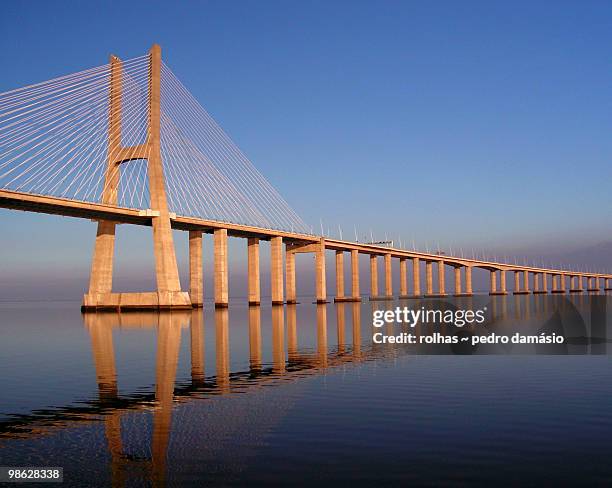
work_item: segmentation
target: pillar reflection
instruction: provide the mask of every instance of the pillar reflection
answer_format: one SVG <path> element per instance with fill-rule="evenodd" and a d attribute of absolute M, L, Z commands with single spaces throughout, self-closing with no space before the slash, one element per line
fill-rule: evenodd
<path fill-rule="evenodd" d="M 338 352 L 342 354 L 345 350 L 346 341 L 345 332 L 345 303 L 338 303 L 336 306 L 336 314 L 337 336 Z"/>
<path fill-rule="evenodd" d="M 284 341 L 284 307 L 272 307 L 272 349 L 273 363 L 272 368 L 274 373 L 281 374 L 285 372 L 286 365 Z"/>
<path fill-rule="evenodd" d="M 249 357 L 250 369 L 252 373 L 259 373 L 262 369 L 262 351 L 261 328 L 261 311 L 260 307 L 249 307 Z"/>
<path fill-rule="evenodd" d="M 319 367 L 327 367 L 328 360 L 327 355 L 328 350 L 327 335 L 327 308 L 325 304 L 317 304 L 317 351 Z"/>

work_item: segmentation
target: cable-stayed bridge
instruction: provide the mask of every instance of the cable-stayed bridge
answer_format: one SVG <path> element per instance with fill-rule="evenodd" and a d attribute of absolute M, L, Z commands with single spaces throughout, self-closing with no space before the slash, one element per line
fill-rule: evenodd
<path fill-rule="evenodd" d="M 336 251 L 336 301 L 361 301 L 358 254 L 370 256 L 370 299 L 393 299 L 392 262 L 399 259 L 400 297 L 446 296 L 445 267 L 454 268 L 454 296 L 472 296 L 472 268 L 490 271 L 490 294 L 507 294 L 506 272 L 514 272 L 514 294 L 596 291 L 610 289 L 612 275 L 536 267 L 391 248 L 381 244 L 353 242 L 314 235 L 296 213 L 259 172 L 162 61 L 161 48 L 155 44 L 147 55 L 127 60 L 112 56 L 108 64 L 0 94 L 0 207 L 92 219 L 98 221 L 88 293 L 83 298 L 83 310 L 116 309 L 164 309 L 197 307 L 203 304 L 202 267 L 202 233 L 214 234 L 214 300 L 219 308 L 229 304 L 227 236 L 247 239 L 249 304 L 260 305 L 259 241 L 270 240 L 272 304 L 296 303 L 295 253 L 315 253 L 317 303 L 328 301 L 325 267 L 325 250 Z M 150 292 L 118 293 L 112 292 L 115 233 L 118 222 L 153 227 L 157 290 Z M 189 291 L 182 291 L 171 229 L 189 231 L 190 278 Z M 344 253 L 350 253 L 351 267 L 350 291 L 344 288 Z M 384 257 L 385 280 L 383 293 L 379 293 L 378 257 Z M 425 267 L 425 284 L 421 286 L 421 266 Z M 410 287 L 407 263 L 411 264 Z"/>

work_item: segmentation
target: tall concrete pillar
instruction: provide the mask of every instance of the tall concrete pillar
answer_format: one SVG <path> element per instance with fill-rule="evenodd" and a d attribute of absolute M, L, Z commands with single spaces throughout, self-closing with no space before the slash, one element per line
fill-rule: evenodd
<path fill-rule="evenodd" d="M 385 293 L 387 298 L 391 297 L 393 296 L 392 283 L 392 257 L 390 253 L 386 253 L 384 257 L 385 269 Z"/>
<path fill-rule="evenodd" d="M 378 287 L 378 276 L 377 259 L 377 255 L 371 254 L 370 257 L 370 298 L 376 298 L 379 296 Z"/>
<path fill-rule="evenodd" d="M 111 55 L 110 60 L 108 132 L 107 165 L 101 199 L 103 204 L 117 205 L 118 197 L 118 188 L 120 177 L 120 167 L 117 161 L 118 157 L 117 150 L 121 143 L 122 125 L 122 65 L 120 59 Z M 115 232 L 116 226 L 115 222 L 99 220 L 98 225 L 90 275 L 89 294 L 111 293 L 112 291 Z"/>
<path fill-rule="evenodd" d="M 248 302 L 250 306 L 260 306 L 260 275 L 259 252 L 259 238 L 248 238 L 247 245 L 248 269 Z"/>
<path fill-rule="evenodd" d="M 529 293 L 529 274 L 527 270 L 524 270 L 523 274 L 524 280 L 524 291 L 528 293 Z"/>
<path fill-rule="evenodd" d="M 497 293 L 497 289 L 496 280 L 497 282 L 496 275 L 496 271 L 491 269 L 490 274 L 490 294 L 495 294 Z"/>
<path fill-rule="evenodd" d="M 283 274 L 283 262 L 282 237 L 277 236 L 270 239 L 271 247 L 271 262 L 270 266 L 271 270 L 271 283 L 272 305 L 284 305 Z"/>
<path fill-rule="evenodd" d="M 359 255 L 358 250 L 351 250 L 351 269 L 352 301 L 360 301 L 361 299 L 360 293 L 359 274 Z"/>
<path fill-rule="evenodd" d="M 535 294 L 540 292 L 541 291 L 540 286 L 540 273 L 535 273 L 533 274 L 534 288 L 533 293 Z"/>
<path fill-rule="evenodd" d="M 336 251 L 335 256 L 336 254 L 336 300 L 341 301 L 345 299 L 344 269 L 344 255 L 343 251 Z"/>
<path fill-rule="evenodd" d="M 161 116 L 160 102 L 161 92 L 161 47 L 155 44 L 151 50 L 149 92 L 148 171 L 150 202 L 151 209 L 158 212 L 158 216 L 152 217 L 153 236 L 156 267 L 156 275 L 158 292 L 169 294 L 179 293 L 181 289 L 171 227 L 170 217 L 167 202 L 161 152 L 160 134 Z"/>
<path fill-rule="evenodd" d="M 543 272 L 542 275 L 542 286 L 541 288 L 542 292 L 547 293 L 548 291 L 548 285 L 547 281 L 548 281 L 547 275 L 548 277 L 547 273 Z"/>
<path fill-rule="evenodd" d="M 455 267 L 454 270 L 455 293 L 456 297 L 462 295 L 461 272 L 461 267 Z"/>
<path fill-rule="evenodd" d="M 189 230 L 189 258 L 190 280 L 190 297 L 193 308 L 203 307 L 203 277 L 202 254 L 202 231 Z"/>
<path fill-rule="evenodd" d="M 161 78 L 161 48 L 155 44 L 150 51 L 148 111 L 148 122 L 146 143 L 126 148 L 121 145 L 122 81 L 121 64 L 118 58 L 111 58 L 111 72 L 110 83 L 107 168 L 105 175 L 105 188 L 102 195 L 102 203 L 116 206 L 121 163 L 134 159 L 146 159 L 149 190 L 149 205 L 153 212 L 152 223 L 157 291 L 153 293 L 112 294 L 112 268 L 115 234 L 115 224 L 100 221 L 95 244 L 89 293 L 84 297 L 82 310 L 112 307 L 112 308 L 188 308 L 192 306 L 189 294 L 181 290 L 166 193 L 160 140 L 161 110 L 160 106 Z"/>
<path fill-rule="evenodd" d="M 287 304 L 297 304 L 296 281 L 295 256 L 295 252 L 286 248 L 285 258 L 286 280 L 286 300 Z"/>
<path fill-rule="evenodd" d="M 406 258 L 400 258 L 400 297 L 405 299 L 408 295 L 407 276 L 407 262 Z"/>
<path fill-rule="evenodd" d="M 576 286 L 576 282 L 575 275 L 571 275 L 570 278 L 570 292 L 575 290 Z"/>
<path fill-rule="evenodd" d="M 504 270 L 500 270 L 500 293 L 505 294 L 503 295 L 507 294 L 506 275 L 506 271 Z"/>
<path fill-rule="evenodd" d="M 412 258 L 413 272 L 413 294 L 416 298 L 421 295 L 420 280 L 420 262 L 419 258 L 415 257 L 416 258 Z"/>
<path fill-rule="evenodd" d="M 426 261 L 426 271 L 425 275 L 426 279 L 426 295 L 433 295 L 433 263 L 430 261 Z"/>
<path fill-rule="evenodd" d="M 439 260 L 437 264 L 438 270 L 438 295 L 442 296 L 446 295 L 445 286 L 445 264 L 443 260 Z"/>
<path fill-rule="evenodd" d="M 515 271 L 514 274 L 514 292 L 515 294 L 521 291 L 520 284 L 520 271 Z"/>
<path fill-rule="evenodd" d="M 317 249 L 315 255 L 316 279 L 316 303 L 327 303 L 326 288 L 325 254 L 325 243 L 323 239 L 321 239 L 317 246 Z"/>
<path fill-rule="evenodd" d="M 473 294 L 472 281 L 472 266 L 466 266 L 465 269 L 466 291 L 465 290 L 466 295 L 470 296 Z"/>
<path fill-rule="evenodd" d="M 610 278 L 605 278 L 604 284 L 604 288 L 607 292 L 608 291 L 612 290 L 612 288 L 610 284 Z"/>
<path fill-rule="evenodd" d="M 226 308 L 228 305 L 228 267 L 227 244 L 227 229 L 215 229 L 213 234 L 214 252 L 214 286 L 215 308 Z"/>
<path fill-rule="evenodd" d="M 556 293 L 559 291 L 558 286 L 558 275 L 554 274 L 552 276 L 552 293 Z"/>
<path fill-rule="evenodd" d="M 565 293 L 566 289 L 566 282 L 565 284 L 566 279 L 565 275 L 561 274 L 559 276 L 560 284 L 559 291 L 563 293 Z"/>

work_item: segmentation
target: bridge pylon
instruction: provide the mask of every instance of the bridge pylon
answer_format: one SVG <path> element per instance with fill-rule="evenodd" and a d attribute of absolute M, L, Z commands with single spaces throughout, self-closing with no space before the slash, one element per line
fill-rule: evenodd
<path fill-rule="evenodd" d="M 152 292 L 112 293 L 113 268 L 116 222 L 99 219 L 92 261 L 89 290 L 83 299 L 82 311 L 145 309 L 186 309 L 192 307 L 189 294 L 181 290 L 168 206 L 161 152 L 160 134 L 161 116 L 161 47 L 154 44 L 149 53 L 148 124 L 146 142 L 137 146 L 123 147 L 121 143 L 122 135 L 122 98 L 123 76 L 121 60 L 113 55 L 110 59 L 108 134 L 108 155 L 102 199 L 103 204 L 116 206 L 118 202 L 118 192 L 121 164 L 136 159 L 147 160 L 147 164 L 156 274 L 157 290 Z"/>

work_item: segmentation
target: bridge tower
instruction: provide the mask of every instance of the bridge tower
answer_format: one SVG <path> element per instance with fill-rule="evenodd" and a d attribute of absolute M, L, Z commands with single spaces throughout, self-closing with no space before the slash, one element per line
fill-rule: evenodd
<path fill-rule="evenodd" d="M 123 147 L 121 143 L 122 133 L 122 102 L 123 80 L 121 60 L 115 56 L 110 57 L 110 68 L 108 130 L 108 155 L 102 203 L 114 206 L 118 205 L 118 192 L 121 164 L 136 159 L 146 159 L 147 163 L 157 288 L 156 292 L 113 293 L 112 288 L 116 222 L 99 220 L 92 261 L 89 289 L 83 300 L 82 311 L 91 311 L 109 309 L 182 309 L 191 308 L 191 301 L 188 293 L 181 290 L 166 193 L 160 143 L 161 55 L 160 45 L 154 45 L 149 52 L 148 126 L 146 142 L 137 146 Z"/>

